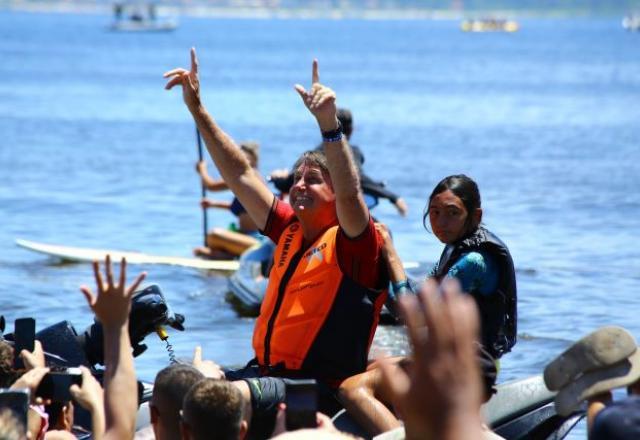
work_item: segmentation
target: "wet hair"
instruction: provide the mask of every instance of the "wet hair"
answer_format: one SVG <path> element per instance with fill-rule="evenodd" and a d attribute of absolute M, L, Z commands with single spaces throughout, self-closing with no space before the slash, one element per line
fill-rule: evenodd
<path fill-rule="evenodd" d="M 185 396 L 182 409 L 184 422 L 188 424 L 194 439 L 199 440 L 209 439 L 215 432 L 215 438 L 223 440 L 234 440 L 238 438 L 243 415 L 244 403 L 240 390 L 230 382 L 223 380 L 218 380 L 210 378 L 206 378 L 195 384 Z"/>
<path fill-rule="evenodd" d="M 469 177 L 463 174 L 447 176 L 439 182 L 433 190 L 431 194 L 427 205 L 423 213 L 423 226 L 429 231 L 427 224 L 427 219 L 433 198 L 443 192 L 449 190 L 461 200 L 468 214 L 465 226 L 465 235 L 476 229 L 478 225 L 472 224 L 473 220 L 473 214 L 477 209 L 481 208 L 481 199 L 479 190 L 475 181 Z"/>
<path fill-rule="evenodd" d="M 292 170 L 294 177 L 294 183 L 296 180 L 295 174 L 301 165 L 305 164 L 319 168 L 323 174 L 328 176 L 330 175 L 326 156 L 322 150 L 311 150 L 303 153 L 297 160 L 293 166 Z"/>
<path fill-rule="evenodd" d="M 338 108 L 337 113 L 337 118 L 340 122 L 343 128 L 343 133 L 348 139 L 351 136 L 353 128 L 353 120 L 351 111 L 345 108 Z"/>
<path fill-rule="evenodd" d="M 249 157 L 251 162 L 252 167 L 257 168 L 259 160 L 259 144 L 254 141 L 244 141 L 239 144 L 241 150 L 246 153 Z"/>

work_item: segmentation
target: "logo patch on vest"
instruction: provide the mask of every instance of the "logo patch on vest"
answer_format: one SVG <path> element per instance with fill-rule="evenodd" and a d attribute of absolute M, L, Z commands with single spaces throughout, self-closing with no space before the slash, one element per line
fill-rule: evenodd
<path fill-rule="evenodd" d="M 290 249 L 291 243 L 294 237 L 294 233 L 298 230 L 299 226 L 298 224 L 294 224 L 289 228 L 289 232 L 285 236 L 285 240 L 283 246 L 282 252 L 278 262 L 278 267 L 282 267 L 285 263 Z"/>
<path fill-rule="evenodd" d="M 322 243 L 317 247 L 312 249 L 306 253 L 306 254 L 302 257 L 307 259 L 307 263 L 311 263 L 314 259 L 318 259 L 318 263 L 323 261 L 323 257 L 322 250 L 323 250 L 327 247 L 327 243 Z"/>

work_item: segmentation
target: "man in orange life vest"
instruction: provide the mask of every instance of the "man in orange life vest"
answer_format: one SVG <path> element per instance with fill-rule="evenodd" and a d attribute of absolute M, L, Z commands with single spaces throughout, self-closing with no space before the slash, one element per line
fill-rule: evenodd
<path fill-rule="evenodd" d="M 381 253 L 382 241 L 377 232 L 363 198 L 358 179 L 358 174 L 337 118 L 336 95 L 332 90 L 319 82 L 317 60 L 313 61 L 311 89 L 307 90 L 301 85 L 295 86 L 305 105 L 316 119 L 323 137 L 324 152 L 305 152 L 294 165 L 295 181 L 290 193 L 290 205 L 277 199 L 252 168 L 240 149 L 207 112 L 200 100 L 197 57 L 191 49 L 191 70 L 175 69 L 166 73 L 168 90 L 177 85 L 182 87 L 184 100 L 195 121 L 209 152 L 221 175 L 263 233 L 277 243 L 268 286 L 254 330 L 253 342 L 256 358 L 241 372 L 227 372 L 227 379 L 245 379 L 236 383 L 247 399 L 251 398 L 253 410 L 275 409 L 277 401 L 283 401 L 284 385 L 280 378 L 316 378 L 321 389 L 335 389 L 342 380 L 366 368 L 369 348 L 378 322 L 379 313 L 386 296 L 384 288 L 387 284 Z"/>

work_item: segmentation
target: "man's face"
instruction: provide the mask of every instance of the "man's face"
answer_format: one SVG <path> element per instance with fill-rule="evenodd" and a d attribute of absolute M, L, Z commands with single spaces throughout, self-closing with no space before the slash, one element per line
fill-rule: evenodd
<path fill-rule="evenodd" d="M 303 163 L 299 167 L 294 174 L 294 184 L 290 191 L 290 202 L 299 218 L 305 216 L 319 214 L 321 210 L 331 209 L 332 213 L 335 209 L 335 194 L 329 176 L 323 173 L 320 168 L 311 164 Z"/>

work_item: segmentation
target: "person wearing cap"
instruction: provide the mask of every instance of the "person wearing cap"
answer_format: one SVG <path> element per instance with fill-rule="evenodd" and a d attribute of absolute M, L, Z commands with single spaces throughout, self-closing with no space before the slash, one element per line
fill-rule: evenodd
<path fill-rule="evenodd" d="M 611 440 L 640 438 L 640 354 L 634 337 L 625 329 L 615 326 L 607 326 L 598 329 L 577 341 L 548 364 L 544 371 L 545 384 L 551 391 L 558 391 L 555 400 L 556 411 L 562 416 L 567 416 L 580 410 L 582 402 L 587 401 L 587 420 L 590 433 L 589 438 Z M 613 403 L 611 390 L 627 386 L 629 398 Z"/>
<path fill-rule="evenodd" d="M 237 257 L 251 247 L 259 243 L 262 237 L 255 223 L 238 199 L 234 197 L 231 202 L 226 201 L 212 200 L 204 197 L 201 201 L 202 209 L 215 208 L 228 210 L 237 217 L 237 223 L 232 223 L 231 228 L 215 228 L 207 234 L 207 246 L 196 247 L 193 252 L 197 256 L 214 259 L 221 259 Z M 228 190 L 229 187 L 223 179 L 214 179 L 209 175 L 205 160 L 197 161 L 196 170 L 201 177 L 202 185 L 208 190 L 214 192 Z M 239 144 L 240 149 L 244 154 L 255 172 L 259 175 L 258 169 L 259 155 L 259 143 L 251 141 L 246 141 Z"/>

